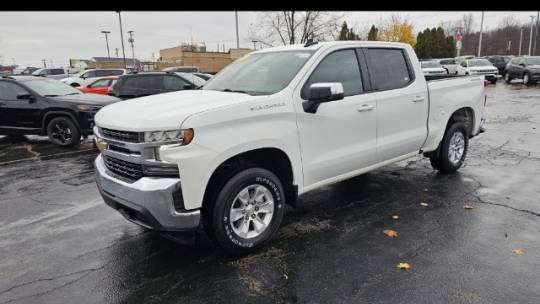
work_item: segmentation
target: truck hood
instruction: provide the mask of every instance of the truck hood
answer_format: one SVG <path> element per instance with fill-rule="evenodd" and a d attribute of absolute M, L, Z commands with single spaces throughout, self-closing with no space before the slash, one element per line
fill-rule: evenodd
<path fill-rule="evenodd" d="M 71 95 L 52 97 L 47 97 L 54 100 L 59 100 L 76 104 L 92 105 L 97 106 L 103 106 L 111 104 L 115 102 L 120 101 L 120 99 L 112 96 L 96 94 L 92 94 L 88 93 L 88 94 L 82 93 L 84 94 Z"/>
<path fill-rule="evenodd" d="M 106 107 L 99 111 L 95 117 L 96 124 L 100 127 L 126 131 L 140 132 L 145 131 L 168 130 L 178 129 L 183 121 L 188 117 L 194 114 L 222 107 L 249 101 L 267 98 L 266 96 L 251 96 L 247 94 L 206 90 L 185 90 L 174 92 L 161 94 L 127 100 L 116 103 Z"/>

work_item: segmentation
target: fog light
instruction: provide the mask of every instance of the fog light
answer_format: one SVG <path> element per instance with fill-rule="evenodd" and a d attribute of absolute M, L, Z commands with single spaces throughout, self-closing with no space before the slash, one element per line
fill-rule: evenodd
<path fill-rule="evenodd" d="M 100 152 L 103 152 L 104 148 L 105 150 L 107 146 L 107 143 L 104 141 L 96 137 L 94 137 L 94 142 L 96 146 Z"/>

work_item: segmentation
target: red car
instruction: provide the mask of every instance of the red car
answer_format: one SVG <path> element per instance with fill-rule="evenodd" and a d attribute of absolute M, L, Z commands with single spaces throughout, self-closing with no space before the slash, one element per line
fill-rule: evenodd
<path fill-rule="evenodd" d="M 89 84 L 84 86 L 77 87 L 78 89 L 84 93 L 90 93 L 106 95 L 112 90 L 112 86 L 117 82 L 118 76 L 108 76 L 104 77 L 101 77 L 95 80 Z"/>

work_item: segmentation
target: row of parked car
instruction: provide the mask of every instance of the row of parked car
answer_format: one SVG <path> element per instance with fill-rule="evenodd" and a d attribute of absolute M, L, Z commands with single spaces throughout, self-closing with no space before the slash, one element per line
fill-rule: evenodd
<path fill-rule="evenodd" d="M 499 74 L 509 83 L 515 79 L 522 79 L 525 84 L 531 84 L 540 81 L 540 56 L 522 56 L 518 57 L 508 56 L 488 56 L 484 57 L 464 56 L 462 57 L 425 60 L 421 60 L 422 69 L 425 75 L 443 75 L 447 74 L 464 75 L 484 75 L 486 80 L 496 84 Z"/>
<path fill-rule="evenodd" d="M 134 73 L 126 69 L 96 69 L 86 70 L 72 76 L 59 79 L 53 74 L 39 75 L 31 73 L 5 76 L 0 77 L 0 135 L 24 135 L 31 134 L 48 136 L 52 143 L 61 146 L 73 146 L 79 144 L 81 136 L 85 137 L 93 133 L 94 121 L 94 116 L 102 107 L 121 100 L 188 89 L 196 89 L 205 84 L 212 75 L 195 72 L 177 72 L 183 68 L 170 68 L 166 71 Z"/>

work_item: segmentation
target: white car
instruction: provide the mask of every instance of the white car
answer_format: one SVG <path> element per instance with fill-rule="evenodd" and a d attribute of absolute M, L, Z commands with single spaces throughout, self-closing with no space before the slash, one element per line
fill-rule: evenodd
<path fill-rule="evenodd" d="M 440 65 L 437 61 L 433 60 L 431 61 L 421 61 L 421 67 L 424 74 L 425 75 L 444 75 L 448 74 L 447 70 Z"/>
<path fill-rule="evenodd" d="M 448 74 L 457 74 L 457 68 L 459 64 L 458 60 L 457 60 L 454 58 L 446 58 L 442 59 L 439 59 L 438 61 L 441 66 L 446 69 Z"/>
<path fill-rule="evenodd" d="M 497 81 L 498 70 L 489 60 L 481 58 L 476 58 L 474 59 L 468 59 L 461 61 L 457 69 L 458 75 L 483 75 L 486 79 L 492 83 L 496 83 Z"/>
<path fill-rule="evenodd" d="M 74 75 L 60 80 L 65 83 L 74 87 L 83 86 L 89 84 L 96 79 L 95 78 L 107 76 L 118 76 L 128 74 L 130 73 L 129 70 L 120 68 L 112 68 L 110 69 L 90 69 L 82 71 Z"/>
<path fill-rule="evenodd" d="M 453 173 L 463 164 L 469 145 L 469 139 L 482 131 L 486 92 L 483 76 L 455 77 L 427 82 L 413 49 L 409 44 L 372 41 L 335 41 L 276 47 L 255 51 L 229 65 L 200 89 L 167 93 L 138 98 L 106 106 L 96 114 L 94 131 L 96 144 L 101 151 L 94 163 L 98 188 L 106 204 L 120 212 L 128 220 L 145 227 L 166 233 L 192 231 L 201 225 L 227 253 L 243 254 L 261 247 L 276 236 L 285 214 L 285 205 L 294 205 L 299 195 L 423 153 L 430 158 L 433 168 L 443 173 Z"/>

